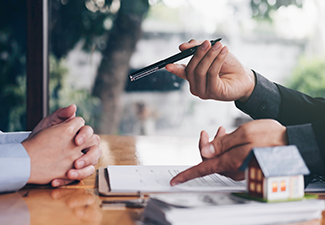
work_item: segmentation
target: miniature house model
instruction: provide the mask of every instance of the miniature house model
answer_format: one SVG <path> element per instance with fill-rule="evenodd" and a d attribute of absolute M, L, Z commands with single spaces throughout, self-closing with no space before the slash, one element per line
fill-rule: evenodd
<path fill-rule="evenodd" d="M 242 170 L 246 169 L 246 175 L 248 195 L 252 197 L 262 198 L 267 201 L 288 200 L 300 199 L 304 197 L 304 179 L 303 175 L 309 174 L 309 171 L 302 158 L 296 146 L 275 146 L 277 147 L 253 148 L 252 150 L 245 160 L 240 169 Z"/>

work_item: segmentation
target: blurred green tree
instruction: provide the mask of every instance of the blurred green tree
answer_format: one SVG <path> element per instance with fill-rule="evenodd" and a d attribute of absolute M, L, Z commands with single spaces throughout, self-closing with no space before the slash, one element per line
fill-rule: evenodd
<path fill-rule="evenodd" d="M 310 58 L 302 57 L 299 61 L 290 78 L 288 82 L 288 87 L 299 91 L 307 94 L 313 97 L 325 97 L 325 57 L 316 57 Z"/>
<path fill-rule="evenodd" d="M 96 132 L 109 134 L 118 132 L 119 119 L 119 99 L 124 90 L 125 85 L 129 68 L 129 60 L 141 35 L 141 24 L 149 8 L 148 0 L 88 0 L 84 1 L 70 0 L 52 0 L 51 7 L 51 52 L 58 58 L 64 56 L 81 40 L 85 41 L 83 47 L 84 51 L 92 51 L 97 50 L 101 52 L 102 56 L 102 60 L 99 67 L 95 83 L 93 89 L 93 94 L 98 97 L 101 101 L 100 115 L 92 115 L 99 127 L 95 126 Z"/>
<path fill-rule="evenodd" d="M 259 19 L 265 19 L 269 20 L 271 19 L 270 14 L 273 11 L 278 9 L 282 6 L 296 5 L 298 7 L 302 7 L 303 5 L 303 1 L 305 0 L 251 0 L 250 5 L 251 5 L 252 13 L 253 17 Z"/>

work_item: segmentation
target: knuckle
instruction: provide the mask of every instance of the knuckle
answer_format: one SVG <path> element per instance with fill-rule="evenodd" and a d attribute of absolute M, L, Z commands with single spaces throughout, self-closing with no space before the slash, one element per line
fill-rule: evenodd
<path fill-rule="evenodd" d="M 192 95 L 197 96 L 198 96 L 196 91 L 191 85 L 190 87 L 190 91 Z"/>
<path fill-rule="evenodd" d="M 73 126 L 71 125 L 70 125 L 66 127 L 65 132 L 68 136 L 75 135 L 75 130 Z"/>
<path fill-rule="evenodd" d="M 196 67 L 194 71 L 195 76 L 200 78 L 205 76 L 205 75 L 204 71 L 200 68 Z"/>
<path fill-rule="evenodd" d="M 87 125 L 86 126 L 85 124 L 84 129 L 86 129 L 86 132 L 92 134 L 93 134 L 93 130 L 91 126 Z"/>
<path fill-rule="evenodd" d="M 214 147 L 216 152 L 214 153 L 216 154 L 220 154 L 225 151 L 224 148 L 225 144 L 224 146 L 223 139 L 216 139 L 216 140 L 212 142 L 212 143 Z"/>
<path fill-rule="evenodd" d="M 206 99 L 205 91 L 200 89 L 198 91 L 198 96 L 202 99 Z"/>
<path fill-rule="evenodd" d="M 241 125 L 240 124 L 239 128 L 241 131 L 242 138 L 246 139 L 250 137 L 251 136 L 250 132 L 251 133 L 249 126 L 248 126 L 245 124 Z"/>
<path fill-rule="evenodd" d="M 93 137 L 95 141 L 95 142 L 98 146 L 100 143 L 100 139 L 99 135 L 95 134 L 94 133 Z"/>
<path fill-rule="evenodd" d="M 95 167 L 92 165 L 91 165 L 89 170 L 89 174 L 92 175 L 95 171 Z"/>
<path fill-rule="evenodd" d="M 99 154 L 98 158 L 100 158 L 103 152 L 101 147 L 99 147 L 98 150 L 98 156 Z"/>
<path fill-rule="evenodd" d="M 209 86 L 206 90 L 206 94 L 205 92 L 206 99 L 211 99 L 212 97 L 211 90 L 210 92 Z"/>
<path fill-rule="evenodd" d="M 235 170 L 238 170 L 240 167 L 242 163 L 240 161 L 236 160 L 233 165 Z"/>
<path fill-rule="evenodd" d="M 213 66 L 212 66 L 208 69 L 207 74 L 208 77 L 216 76 L 216 72 Z"/>
<path fill-rule="evenodd" d="M 85 125 L 85 120 L 81 117 L 77 117 L 75 118 L 79 120 L 81 124 Z"/>
<path fill-rule="evenodd" d="M 93 166 L 95 166 L 98 162 L 99 159 L 97 159 L 99 158 L 95 159 L 92 163 Z"/>

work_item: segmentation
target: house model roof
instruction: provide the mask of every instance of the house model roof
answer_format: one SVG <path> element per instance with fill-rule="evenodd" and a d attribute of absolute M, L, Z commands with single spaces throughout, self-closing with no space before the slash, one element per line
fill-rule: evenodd
<path fill-rule="evenodd" d="M 298 175 L 306 175 L 310 173 L 310 172 L 301 156 L 299 151 L 296 146 L 292 145 L 288 146 L 277 146 L 273 147 L 253 148 L 252 150 L 246 158 L 239 170 L 245 170 L 247 167 L 251 158 L 252 158 L 254 155 L 265 177 L 291 176 Z"/>

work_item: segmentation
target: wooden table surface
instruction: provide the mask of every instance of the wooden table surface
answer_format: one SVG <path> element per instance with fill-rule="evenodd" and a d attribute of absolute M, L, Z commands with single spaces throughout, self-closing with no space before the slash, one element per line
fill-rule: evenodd
<path fill-rule="evenodd" d="M 30 225 L 55 225 L 71 225 L 76 224 L 95 225 L 99 224 L 106 225 L 120 224 L 125 225 L 133 225 L 141 216 L 142 209 L 106 208 L 100 208 L 101 201 L 105 199 L 112 199 L 117 200 L 122 198 L 103 197 L 98 195 L 97 184 L 97 175 L 95 174 L 90 177 L 78 183 L 65 186 L 58 188 L 52 188 L 49 186 L 27 186 L 19 192 L 20 195 L 28 207 L 30 219 Z M 95 168 L 103 167 L 110 165 L 193 165 L 200 162 L 200 156 L 198 150 L 198 139 L 194 138 L 168 137 L 136 136 L 117 136 L 101 135 L 101 146 L 103 154 Z M 325 219 L 305 222 L 299 224 L 304 225 L 325 224 Z M 18 193 L 0 196 L 0 200 L 10 198 Z M 16 204 L 17 212 L 20 204 Z M 15 216 L 19 217 L 19 213 Z"/>

